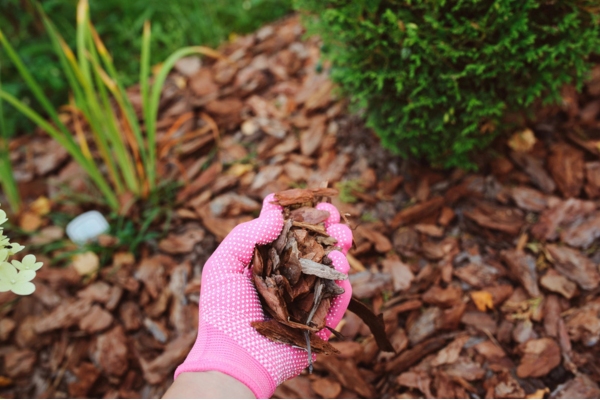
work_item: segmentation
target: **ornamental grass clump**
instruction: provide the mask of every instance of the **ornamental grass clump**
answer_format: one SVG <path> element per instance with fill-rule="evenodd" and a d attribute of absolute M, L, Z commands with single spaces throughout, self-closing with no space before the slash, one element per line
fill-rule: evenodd
<path fill-rule="evenodd" d="M 69 104 L 61 108 L 69 113 L 72 119 L 72 130 L 67 126 L 35 77 L 35 71 L 31 71 L 0 29 L 0 43 L 39 104 L 50 117 L 49 122 L 26 103 L 0 88 L 0 98 L 31 120 L 62 145 L 89 176 L 113 211 L 120 211 L 119 197 L 130 194 L 137 198 L 147 199 L 159 186 L 157 174 L 158 166 L 156 145 L 158 109 L 163 85 L 169 73 L 179 59 L 194 54 L 222 57 L 215 50 L 201 46 L 184 47 L 174 52 L 159 67 L 154 79 L 150 80 L 150 49 L 151 27 L 148 21 L 144 24 L 140 62 L 140 83 L 143 118 L 139 119 L 122 83 L 112 58 L 90 20 L 88 0 L 79 0 L 77 11 L 76 49 L 72 50 L 38 4 L 38 9 L 71 92 Z"/>
<path fill-rule="evenodd" d="M 589 54 L 600 51 L 599 5 L 595 0 L 522 0 L 440 1 L 418 0 L 405 1 L 383 0 L 295 0 L 296 8 L 306 13 L 309 31 L 320 35 L 324 42 L 323 53 L 332 63 L 331 76 L 365 113 L 368 123 L 380 137 L 383 145 L 396 153 L 424 158 L 436 166 L 453 167 L 474 167 L 470 157 L 476 150 L 485 148 L 500 133 L 510 128 L 506 116 L 527 110 L 534 102 L 555 103 L 560 102 L 560 89 L 571 82 L 580 88 L 590 68 Z"/>
<path fill-rule="evenodd" d="M 0 292 L 4 292 L 11 291 L 16 294 L 21 295 L 27 295 L 32 294 L 35 290 L 35 286 L 31 281 L 36 275 L 36 271 L 42 267 L 42 262 L 37 262 L 35 256 L 31 255 L 25 255 L 21 261 L 15 260 L 8 261 L 8 258 L 13 256 L 25 247 L 15 242 L 11 243 L 9 238 L 4 235 L 2 226 L 7 220 L 5 212 L 0 209 Z"/>

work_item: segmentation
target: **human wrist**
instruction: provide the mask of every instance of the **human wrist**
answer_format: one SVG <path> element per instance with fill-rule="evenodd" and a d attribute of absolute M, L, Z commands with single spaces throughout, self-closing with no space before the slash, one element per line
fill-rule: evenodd
<path fill-rule="evenodd" d="M 235 378 L 222 372 L 216 371 L 204 371 L 202 372 L 185 372 L 178 375 L 173 384 L 162 398 L 256 398 L 251 389 Z"/>
<path fill-rule="evenodd" d="M 250 389 L 256 398 L 270 398 L 276 388 L 275 380 L 258 360 L 232 338 L 220 330 L 208 324 L 203 324 L 200 328 L 196 342 L 184 362 L 175 371 L 176 380 L 182 373 L 217 371 L 236 379 Z"/>

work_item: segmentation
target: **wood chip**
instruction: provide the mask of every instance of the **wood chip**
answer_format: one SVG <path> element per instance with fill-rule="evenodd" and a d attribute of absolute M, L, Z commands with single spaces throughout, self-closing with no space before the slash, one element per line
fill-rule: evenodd
<path fill-rule="evenodd" d="M 108 312 L 98 305 L 94 305 L 86 315 L 82 317 L 79 323 L 79 328 L 84 331 L 88 333 L 93 333 L 101 331 L 107 328 L 112 324 L 113 320 L 112 314 Z"/>
<path fill-rule="evenodd" d="M 392 229 L 396 229 L 402 225 L 406 225 L 419 220 L 438 211 L 444 205 L 444 198 L 437 196 L 425 202 L 408 207 L 397 213 L 389 224 Z"/>
<path fill-rule="evenodd" d="M 391 273 L 394 286 L 394 291 L 398 292 L 399 291 L 407 290 L 410 286 L 415 277 L 410 267 L 406 264 L 399 260 L 387 259 L 383 261 L 384 268 Z"/>
<path fill-rule="evenodd" d="M 550 155 L 548 158 L 548 167 L 551 174 L 559 189 L 565 198 L 575 197 L 579 194 L 583 185 L 584 175 L 584 156 L 583 152 L 571 146 L 564 143 L 556 143 L 550 149 Z"/>
<path fill-rule="evenodd" d="M 596 198 L 600 197 L 600 162 L 596 161 L 597 162 L 589 162 L 585 164 L 585 174 L 586 178 L 585 191 L 589 198 Z"/>
<path fill-rule="evenodd" d="M 600 237 L 600 212 L 596 212 L 586 219 L 579 223 L 575 223 L 563 230 L 560 234 L 561 241 L 571 246 L 575 247 L 588 248 Z"/>
<path fill-rule="evenodd" d="M 538 221 L 531 229 L 532 236 L 540 240 L 555 240 L 558 236 L 558 229 L 563 225 L 569 224 L 592 213 L 597 207 L 595 203 L 588 201 L 584 201 L 577 199 L 570 199 L 562 201 L 541 213 Z"/>
<path fill-rule="evenodd" d="M 511 272 L 514 277 L 519 280 L 530 296 L 535 297 L 541 296 L 537 281 L 537 273 L 535 260 L 531 255 L 514 250 L 503 250 L 501 254 L 502 259 L 506 265 L 508 265 Z"/>
<path fill-rule="evenodd" d="M 566 298 L 570 299 L 576 294 L 577 290 L 577 285 L 569 280 L 551 268 L 546 273 L 540 280 L 540 284 L 546 289 L 560 294 Z"/>
<path fill-rule="evenodd" d="M 348 279 L 348 275 L 341 273 L 329 266 L 321 264 L 305 258 L 300 258 L 299 260 L 302 270 L 303 274 L 314 275 L 321 278 L 335 280 L 344 280 Z"/>
<path fill-rule="evenodd" d="M 600 283 L 600 275 L 597 267 L 591 260 L 575 250 L 568 247 L 550 244 L 545 247 L 553 259 L 553 263 L 555 268 L 558 272 L 579 285 L 583 290 L 592 290 L 598 287 Z"/>
<path fill-rule="evenodd" d="M 155 358 L 148 360 L 139 358 L 145 380 L 149 383 L 154 385 L 163 383 L 167 378 L 184 359 L 189 352 L 196 338 L 197 334 L 196 331 L 183 335 L 168 343 L 163 352 Z"/>
<path fill-rule="evenodd" d="M 166 238 L 160 241 L 159 246 L 160 250 L 170 254 L 185 254 L 191 252 L 196 244 L 202 241 L 205 235 L 205 230 L 198 228 L 185 231 L 185 232 L 179 235 L 170 235 Z"/>
<path fill-rule="evenodd" d="M 543 161 L 529 154 L 517 152 L 511 152 L 511 157 L 516 164 L 518 164 L 531 179 L 533 183 L 537 186 L 544 192 L 550 194 L 557 188 L 555 183 L 543 167 Z"/>
<path fill-rule="evenodd" d="M 341 393 L 342 387 L 337 381 L 327 378 L 319 378 L 312 381 L 310 384 L 315 393 L 319 395 L 324 398 L 336 398 Z"/>
<path fill-rule="evenodd" d="M 121 326 L 117 325 L 106 333 L 97 336 L 90 355 L 93 361 L 99 366 L 102 371 L 111 376 L 121 376 L 127 371 L 129 366 L 128 357 L 128 350 L 127 339 Z"/>
<path fill-rule="evenodd" d="M 520 378 L 544 376 L 561 363 L 561 353 L 558 345 L 552 338 L 542 338 L 528 341 L 520 346 L 520 350 L 524 353 L 521 362 L 516 371 L 517 374 Z"/>

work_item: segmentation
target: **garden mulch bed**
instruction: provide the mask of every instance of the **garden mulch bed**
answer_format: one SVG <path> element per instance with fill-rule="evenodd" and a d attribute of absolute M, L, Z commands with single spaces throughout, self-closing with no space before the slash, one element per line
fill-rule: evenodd
<path fill-rule="evenodd" d="M 347 216 L 354 230 L 355 245 L 349 257 L 354 295 L 382 314 L 395 352 L 380 352 L 364 323 L 349 312 L 338 327 L 346 340 L 331 340 L 341 354 L 318 357 L 313 375 L 305 373 L 281 385 L 274 394 L 279 398 L 435 397 L 556 398 L 599 397 L 600 365 L 600 139 L 600 88 L 600 68 L 581 96 L 566 88 L 562 107 L 541 110 L 531 128 L 497 142 L 496 155 L 482 157 L 480 172 L 440 171 L 400 159 L 383 150 L 359 117 L 351 116 L 327 76 L 328 65 L 320 64 L 318 39 L 304 40 L 296 17 L 267 26 L 220 49 L 230 61 L 182 60 L 168 81 L 163 97 L 159 125 L 160 174 L 183 183 L 166 238 L 146 241 L 138 257 L 119 250 L 97 271 L 98 260 L 90 252 L 57 269 L 63 247 L 54 248 L 34 281 L 38 290 L 28 298 L 2 293 L 0 328 L 0 396 L 5 397 L 160 397 L 172 381 L 173 370 L 184 359 L 195 339 L 202 266 L 222 238 L 237 224 L 257 216 L 264 195 L 293 187 L 314 187 L 325 181 L 342 191 L 334 203 Z M 41 133 L 14 140 L 12 156 L 22 192 L 31 199 L 48 196 L 31 204 L 17 222 L 22 229 L 33 232 L 25 246 L 47 246 L 64 238 L 63 222 L 91 206 L 83 174 L 60 147 Z M 100 245 L 114 248 L 114 238 L 103 236 Z M 131 98 L 139 103 L 139 89 L 130 89 Z"/>

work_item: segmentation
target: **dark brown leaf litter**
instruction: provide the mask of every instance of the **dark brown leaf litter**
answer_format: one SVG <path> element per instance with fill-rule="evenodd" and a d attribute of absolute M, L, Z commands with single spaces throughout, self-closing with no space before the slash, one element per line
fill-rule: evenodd
<path fill-rule="evenodd" d="M 173 371 L 191 347 L 196 334 L 202 265 L 233 226 L 255 217 L 266 194 L 302 187 L 316 187 L 322 180 L 357 198 L 347 204 L 332 196 L 332 203 L 350 220 L 356 242 L 348 255 L 352 291 L 377 314 L 396 352 L 381 351 L 367 325 L 350 310 L 336 328 L 346 339 L 333 337 L 329 342 L 340 354 L 319 355 L 312 375 L 304 374 L 281 385 L 274 397 L 313 398 L 401 397 L 480 398 L 598 398 L 600 375 L 599 235 L 600 157 L 597 118 L 600 90 L 600 66 L 596 66 L 583 94 L 566 87 L 562 106 L 542 110 L 529 127 L 538 140 L 530 152 L 512 153 L 499 137 L 495 155 L 481 155 L 479 172 L 435 171 L 415 161 L 403 161 L 386 153 L 360 119 L 345 112 L 346 101 L 332 94 L 328 63 L 319 68 L 319 39 L 302 40 L 303 30 L 295 16 L 227 44 L 220 51 L 230 60 L 186 60 L 168 78 L 161 100 L 157 133 L 160 177 L 183 183 L 168 234 L 142 244 L 138 258 L 120 249 L 96 275 L 82 278 L 71 264 L 57 269 L 51 260 L 68 258 L 60 248 L 48 255 L 35 280 L 37 292 L 25 298 L 1 292 L 0 329 L 0 395 L 7 398 L 64 397 L 161 397 L 172 381 Z M 22 195 L 28 203 L 43 195 L 50 199 L 53 212 L 74 216 L 92 206 L 62 201 L 70 193 L 90 194 L 82 171 L 42 131 L 11 141 L 11 158 Z M 64 230 L 46 216 L 38 216 L 34 242 L 54 249 Z M 322 241 L 321 229 L 308 230 L 318 219 L 299 207 L 295 229 Z M 127 91 L 141 116 L 139 87 Z M 115 238 L 103 237 L 100 245 L 115 246 Z M 294 294 L 300 297 L 307 286 L 301 283 Z"/>
<path fill-rule="evenodd" d="M 324 188 L 315 189 L 292 189 L 276 193 L 274 202 L 283 207 L 284 226 L 280 235 L 273 243 L 255 248 L 252 263 L 253 279 L 265 312 L 274 319 L 266 321 L 256 321 L 251 324 L 257 331 L 271 340 L 306 349 L 308 354 L 309 371 L 312 371 L 312 352 L 325 354 L 338 353 L 337 349 L 314 334 L 321 329 L 327 329 L 339 336 L 334 327 L 326 326 L 326 319 L 333 299 L 344 293 L 344 289 L 334 282 L 348 279 L 347 275 L 337 271 L 328 255 L 332 251 L 341 249 L 336 247 L 337 241 L 326 232 L 324 223 L 330 216 L 330 212 L 314 208 L 323 199 L 329 200 L 338 194 L 337 190 Z M 360 316 L 374 333 L 380 348 L 393 352 L 392 346 L 385 335 L 383 317 L 377 317 L 365 306 L 357 300 L 352 300 L 349 310 Z"/>

